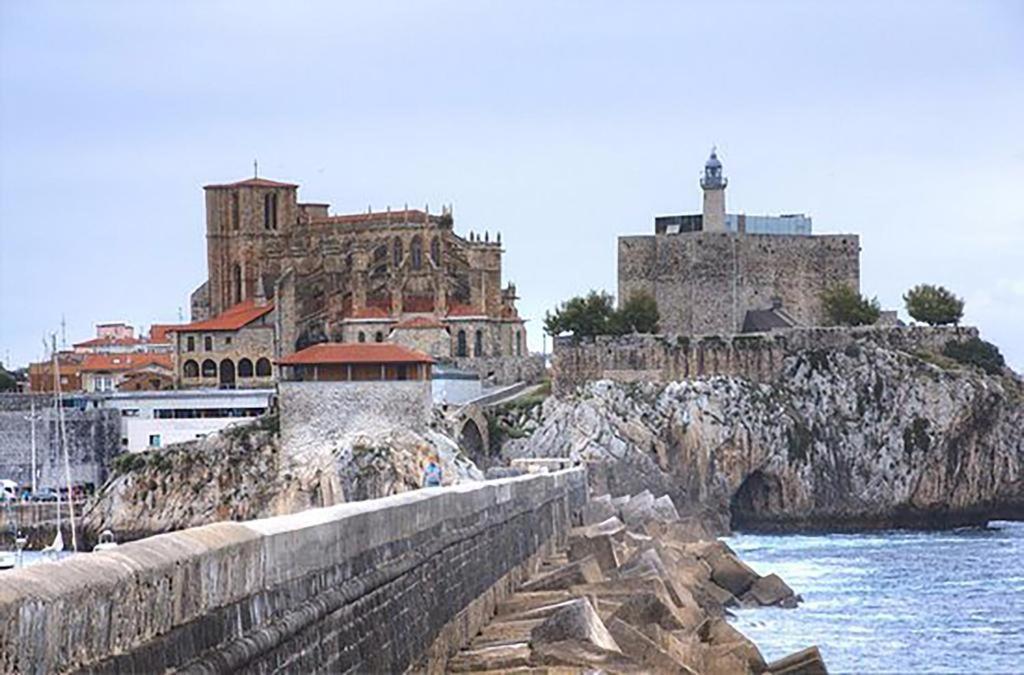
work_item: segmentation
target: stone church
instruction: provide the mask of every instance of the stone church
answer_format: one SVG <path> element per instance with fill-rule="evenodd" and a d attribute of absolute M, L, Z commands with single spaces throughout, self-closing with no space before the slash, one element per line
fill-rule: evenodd
<path fill-rule="evenodd" d="M 279 358 L 317 342 L 396 342 L 419 348 L 438 358 L 512 360 L 527 357 L 525 325 L 517 310 L 515 285 L 502 286 L 502 247 L 500 237 L 456 234 L 451 208 L 443 208 L 440 214 L 408 209 L 341 215 L 330 214 L 328 204 L 298 202 L 298 185 L 255 177 L 235 183 L 205 185 L 207 234 L 208 280 L 191 294 L 192 321 L 210 320 L 243 303 L 274 304 Z"/>
<path fill-rule="evenodd" d="M 647 293 L 658 302 L 661 332 L 685 335 L 730 334 L 826 324 L 820 296 L 823 290 L 835 284 L 844 284 L 859 292 L 859 238 L 856 234 L 812 235 L 810 218 L 800 214 L 777 216 L 752 216 L 725 213 L 725 191 L 728 182 L 716 153 L 712 150 L 700 182 L 704 197 L 701 214 L 656 217 L 654 234 L 618 238 L 618 296 L 620 303 L 637 293 Z"/>

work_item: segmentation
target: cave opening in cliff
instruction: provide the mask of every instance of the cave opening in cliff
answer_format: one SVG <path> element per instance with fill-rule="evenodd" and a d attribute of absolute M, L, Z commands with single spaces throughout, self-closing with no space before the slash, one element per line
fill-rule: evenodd
<path fill-rule="evenodd" d="M 743 481 L 730 500 L 731 529 L 738 530 L 761 529 L 773 522 L 781 511 L 783 504 L 781 483 L 777 477 L 766 474 L 759 470 L 752 473 Z"/>

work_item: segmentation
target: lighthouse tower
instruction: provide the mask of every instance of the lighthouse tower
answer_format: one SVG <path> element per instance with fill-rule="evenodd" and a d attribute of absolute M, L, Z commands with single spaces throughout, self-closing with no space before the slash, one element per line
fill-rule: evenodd
<path fill-rule="evenodd" d="M 726 232 L 725 205 L 725 190 L 727 182 L 722 173 L 722 165 L 717 156 L 715 148 L 713 148 L 704 168 L 704 173 L 700 181 L 703 192 L 703 203 L 702 226 L 703 231 Z"/>

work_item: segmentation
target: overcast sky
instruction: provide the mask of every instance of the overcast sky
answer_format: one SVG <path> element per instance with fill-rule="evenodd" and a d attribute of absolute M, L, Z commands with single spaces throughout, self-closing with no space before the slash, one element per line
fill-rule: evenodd
<path fill-rule="evenodd" d="M 999 345 L 1018 370 L 1024 369 L 1024 2 L 568 2 L 55 2 L 0 1 L 0 357 L 19 365 L 42 356 L 42 337 L 67 321 L 68 343 L 92 336 L 96 321 L 175 322 L 206 274 L 203 184 L 246 178 L 258 157 L 262 176 L 300 183 L 300 200 L 330 202 L 335 213 L 453 202 L 457 231 L 502 231 L 506 279 L 517 282 L 532 347 L 539 350 L 543 312 L 567 297 L 594 288 L 616 290 L 616 236 L 651 232 L 654 214 L 700 211 L 698 176 L 711 144 L 717 144 L 728 178 L 727 209 L 750 214 L 809 213 L 819 233 L 860 233 L 862 290 L 889 308 L 902 307 L 901 293 L 918 282 L 942 283 L 966 298 L 966 320 Z"/>

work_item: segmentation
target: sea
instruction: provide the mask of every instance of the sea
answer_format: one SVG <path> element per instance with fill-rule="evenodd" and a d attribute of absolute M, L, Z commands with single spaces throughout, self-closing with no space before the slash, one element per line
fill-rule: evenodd
<path fill-rule="evenodd" d="M 996 521 L 986 527 L 933 532 L 893 531 L 858 534 L 788 535 L 736 534 L 724 540 L 759 574 L 777 573 L 804 601 L 795 609 L 760 608 L 735 610 L 734 625 L 757 644 L 768 662 L 812 645 L 818 645 L 830 673 L 1024 673 L 1024 522 Z"/>

